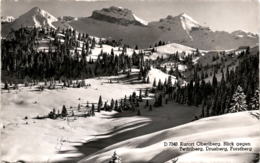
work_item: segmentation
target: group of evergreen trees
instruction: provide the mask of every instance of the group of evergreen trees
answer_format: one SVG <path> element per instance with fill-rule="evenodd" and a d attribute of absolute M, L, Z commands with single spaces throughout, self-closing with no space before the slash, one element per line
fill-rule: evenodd
<path fill-rule="evenodd" d="M 55 111 L 57 110 L 55 108 L 51 111 L 49 113 L 47 117 L 50 118 L 50 119 L 54 119 L 68 117 L 75 117 L 75 112 L 76 110 L 73 110 L 71 106 L 69 112 L 65 105 L 63 105 L 62 108 L 61 113 L 60 110 Z M 82 106 L 82 105 L 79 104 L 77 108 L 77 111 L 80 113 L 80 112 L 84 114 L 78 114 L 77 116 L 85 116 L 83 117 L 90 116 L 95 116 L 95 111 L 96 111 L 94 103 L 92 103 L 91 107 L 87 102 L 87 105 L 83 107 L 84 108 L 86 109 L 82 110 Z M 39 119 L 43 118 L 47 118 L 45 117 L 36 117 Z M 86 110 L 87 108 L 87 112 Z"/>
<path fill-rule="evenodd" d="M 149 89 L 145 89 L 144 93 L 141 88 L 139 91 L 139 95 L 136 94 L 136 92 L 133 92 L 129 97 L 125 96 L 124 98 L 117 100 L 111 99 L 110 103 L 106 102 L 104 103 L 102 99 L 102 96 L 100 96 L 97 104 L 97 111 L 99 112 L 102 110 L 106 111 L 110 111 L 114 110 L 120 112 L 126 111 L 130 111 L 135 112 L 135 111 L 139 112 L 139 116 L 141 114 L 139 108 L 140 104 L 138 103 L 143 102 L 143 97 L 147 97 Z M 149 106 L 150 108 L 150 110 L 152 110 L 151 106 L 150 106 L 148 101 L 146 101 L 146 107 Z"/>
<path fill-rule="evenodd" d="M 138 66 L 138 67 L 146 70 L 149 65 L 144 60 L 144 53 L 137 54 L 134 50 L 134 53 L 131 57 L 126 54 L 126 46 L 123 46 L 122 51 L 120 55 L 115 55 L 112 48 L 110 55 L 101 51 L 96 61 L 95 61 L 89 57 L 88 61 L 87 58 L 91 53 L 92 49 L 96 46 L 97 42 L 94 38 L 90 38 L 87 34 L 76 34 L 76 32 L 71 30 L 62 30 L 62 31 L 50 29 L 46 30 L 45 28 L 22 28 L 13 32 L 13 37 L 3 40 L 2 41 L 2 57 L 1 57 L 3 80 L 7 76 L 13 76 L 18 79 L 23 79 L 26 77 L 39 80 L 53 78 L 57 80 L 63 77 L 71 79 L 80 78 L 85 78 L 102 75 L 113 75 L 118 74 L 122 69 L 125 74 L 129 70 L 131 71 L 132 66 Z M 49 40 L 46 38 L 51 38 L 48 43 L 49 49 L 47 52 L 38 50 L 38 44 L 42 39 Z M 102 42 L 110 42 L 108 41 L 100 41 L 98 46 L 102 46 Z M 80 46 L 79 42 L 83 43 L 81 46 L 81 51 L 77 50 Z M 115 45 L 119 45 L 114 40 Z M 60 34 L 63 36 L 61 41 Z M 141 76 L 145 76 L 144 72 Z"/>
<path fill-rule="evenodd" d="M 258 96 L 259 83 L 258 85 L 259 79 L 258 61 L 259 59 L 258 54 L 253 54 L 249 53 L 242 58 L 241 58 L 236 68 L 231 70 L 227 67 L 225 71 L 222 68 L 221 73 L 221 80 L 218 82 L 215 72 L 212 78 L 212 82 L 206 83 L 204 79 L 200 80 L 198 74 L 194 73 L 194 77 L 186 86 L 182 87 L 178 85 L 173 95 L 176 102 L 184 104 L 193 105 L 197 106 L 202 105 L 202 117 L 207 116 L 224 114 L 224 113 L 255 109 L 259 106 L 259 94 Z"/>
<path fill-rule="evenodd" d="M 102 75 L 116 75 L 121 71 L 129 76 L 132 68 L 134 66 L 140 69 L 138 79 L 149 83 L 150 79 L 146 77 L 151 65 L 158 67 L 166 60 L 159 56 L 155 61 L 144 60 L 144 52 L 141 51 L 137 54 L 135 50 L 131 57 L 126 54 L 127 46 L 123 46 L 122 51 L 120 55 L 115 55 L 112 48 L 110 54 L 101 52 L 96 60 L 91 59 L 87 60 L 87 56 L 91 54 L 91 49 L 95 48 L 97 43 L 101 48 L 103 42 L 113 45 L 122 45 L 114 41 L 110 42 L 105 40 L 96 41 L 95 38 L 91 38 L 86 34 L 78 34 L 74 31 L 69 29 L 60 31 L 60 30 L 32 28 L 22 28 L 13 32 L 13 36 L 2 41 L 2 54 L 1 61 L 3 76 L 12 74 L 19 79 L 32 79 L 36 81 L 46 79 L 61 79 L 84 78 Z M 230 69 L 227 65 L 225 71 L 222 67 L 221 73 L 217 72 L 220 67 L 215 66 L 216 70 L 211 73 L 213 73 L 212 82 L 206 82 L 204 79 L 208 76 L 207 71 L 202 71 L 207 68 L 199 65 L 195 66 L 192 61 L 194 56 L 199 55 L 198 50 L 191 55 L 183 55 L 180 57 L 178 53 L 171 55 L 167 60 L 186 65 L 189 70 L 194 69 L 193 74 L 189 82 L 186 86 L 175 85 L 169 84 L 172 79 L 165 80 L 165 83 L 154 81 L 153 85 L 160 94 L 156 97 L 154 106 L 162 106 L 163 94 L 167 94 L 178 103 L 198 106 L 202 104 L 202 116 L 217 115 L 236 111 L 256 109 L 259 105 L 258 98 L 259 78 L 258 61 L 259 59 L 258 54 L 252 54 L 248 48 L 246 52 L 239 56 L 239 61 L 238 66 L 234 69 Z M 139 100 L 134 93 L 129 99 L 118 101 L 111 101 L 110 105 L 99 100 L 98 105 L 98 110 L 116 110 L 121 111 L 135 108 L 138 104 Z M 49 48 L 49 52 L 40 52 L 37 50 L 39 40 L 47 38 L 50 37 Z M 183 78 L 177 67 L 168 71 L 165 66 L 162 70 L 179 78 Z M 77 50 L 80 45 L 79 41 L 83 43 L 81 53 Z M 63 35 L 64 42 L 60 41 L 59 34 Z M 217 75 L 221 74 L 221 81 L 217 79 Z M 219 60 L 219 57 L 213 57 L 214 61 Z M 54 110 L 50 116 L 56 115 Z M 4 88 L 8 88 L 7 82 Z M 160 46 L 165 43 L 159 42 Z M 70 53 L 73 48 L 74 54 Z"/>
<path fill-rule="evenodd" d="M 145 89 L 144 94 L 140 88 L 138 96 L 134 91 L 129 97 L 126 96 L 122 99 L 117 100 L 111 99 L 110 103 L 106 102 L 108 101 L 103 102 L 102 96 L 100 94 L 96 107 L 93 102 L 91 106 L 90 106 L 88 102 L 86 106 L 82 106 L 86 109 L 89 110 L 87 113 L 83 111 L 83 112 L 86 117 L 86 113 L 89 116 L 95 116 L 95 112 L 100 112 L 101 110 L 106 111 L 110 111 L 114 110 L 118 112 L 128 111 L 132 111 L 133 112 L 137 111 L 137 115 L 141 115 L 141 112 L 139 107 L 139 103 L 143 101 L 143 97 L 147 97 L 149 89 Z M 74 113 L 75 110 L 68 111 L 68 110 L 64 104 L 62 107 L 61 113 L 59 110 L 54 109 L 48 113 L 48 118 L 52 119 L 61 118 L 63 118 L 69 116 L 75 116 Z M 145 104 L 145 108 L 149 106 L 149 111 L 152 111 L 152 106 L 147 100 Z M 82 108 L 82 107 L 79 103 L 77 111 L 80 112 Z M 80 114 L 78 114 L 78 116 L 83 116 Z"/>
<path fill-rule="evenodd" d="M 62 110 L 61 113 L 58 109 L 57 113 L 55 108 L 51 111 L 49 112 L 48 117 L 48 118 L 53 119 L 55 119 L 59 117 L 64 117 L 68 116 L 68 113 L 66 108 L 64 104 L 62 107 Z"/>
<path fill-rule="evenodd" d="M 222 77 L 220 81 L 218 81 L 215 73 L 212 78 L 212 82 L 205 82 L 203 78 L 202 80 L 194 74 L 194 80 L 191 80 L 186 86 L 181 86 L 178 84 L 173 84 L 172 81 L 171 76 L 162 83 L 160 79 L 157 83 L 156 78 L 153 83 L 153 87 L 151 90 L 147 89 L 143 92 L 140 88 L 138 96 L 135 91 L 129 97 L 125 96 L 125 98 L 118 100 L 111 99 L 110 103 L 103 101 L 100 95 L 97 105 L 97 110 L 93 104 L 91 108 L 93 116 L 96 109 L 99 113 L 101 110 L 108 111 L 115 110 L 119 112 L 126 111 L 137 111 L 137 115 L 141 115 L 141 111 L 138 104 L 143 101 L 143 97 L 147 97 L 150 91 L 156 94 L 155 96 L 153 105 L 146 99 L 144 107 L 149 107 L 149 111 L 152 111 L 152 107 L 159 107 L 163 105 L 164 101 L 166 105 L 170 99 L 178 103 L 198 106 L 201 105 L 202 109 L 201 117 L 205 117 L 210 116 L 247 110 L 253 110 L 258 109 L 259 106 L 258 75 L 258 55 L 249 55 L 244 57 L 238 65 L 235 70 L 230 70 L 227 68 L 225 74 L 222 69 Z M 61 117 L 66 116 L 66 111 L 62 110 Z M 53 117 L 56 111 L 52 111 L 49 116 Z M 255 78 L 248 78 L 253 76 Z"/>
<path fill-rule="evenodd" d="M 235 56 L 222 53 L 213 57 L 214 63 L 202 66 L 200 63 L 194 64 L 192 60 L 201 53 L 198 50 L 190 55 L 184 55 L 185 57 L 180 57 L 178 53 L 171 55 L 167 58 L 159 57 L 152 64 L 166 73 L 176 76 L 177 79 L 184 79 L 190 81 L 184 86 L 179 84 L 179 81 L 173 88 L 169 87 L 162 93 L 165 94 L 169 88 L 174 90 L 171 95 L 175 101 L 181 104 L 185 104 L 197 106 L 202 106 L 202 110 L 201 117 L 207 116 L 223 114 L 225 113 L 246 110 L 257 109 L 259 105 L 259 97 L 258 93 L 259 85 L 258 83 L 259 79 L 258 61 L 259 61 L 258 51 L 250 52 L 249 48 L 248 48 Z M 190 72 L 186 78 L 184 77 L 184 73 L 179 72 L 178 68 L 178 64 L 182 64 L 187 66 L 187 72 Z M 166 67 L 167 66 L 161 67 L 162 64 L 168 63 L 175 62 L 175 69 L 171 68 L 169 72 Z M 160 81 L 158 84 L 157 90 L 162 90 L 161 83 Z M 227 59 L 232 60 L 231 64 L 227 64 Z M 208 81 L 211 75 L 211 82 L 206 82 L 206 77 Z M 152 86 L 156 87 L 156 80 Z M 234 62 L 238 62 L 237 66 Z"/>

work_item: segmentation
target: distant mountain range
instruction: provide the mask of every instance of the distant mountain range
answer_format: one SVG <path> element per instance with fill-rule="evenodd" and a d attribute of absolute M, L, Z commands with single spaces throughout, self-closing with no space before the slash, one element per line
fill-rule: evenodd
<path fill-rule="evenodd" d="M 184 13 L 177 16 L 168 16 L 157 21 L 151 22 L 147 22 L 136 16 L 131 10 L 119 7 L 112 7 L 94 11 L 90 17 L 75 18 L 70 16 L 66 16 L 57 18 L 49 13 L 37 7 L 33 8 L 13 21 L 2 24 L 2 35 L 6 36 L 12 29 L 16 30 L 23 26 L 45 27 L 58 28 L 72 28 L 80 32 L 87 33 L 94 36 L 114 39 L 118 40 L 122 39 L 123 43 L 133 46 L 137 45 L 141 48 L 152 46 L 157 42 L 161 40 L 167 42 L 177 43 L 205 50 L 220 50 L 237 48 L 240 46 L 256 46 L 258 42 L 259 36 L 252 33 L 241 31 L 241 30 L 230 33 L 223 31 L 213 31 L 209 28 L 201 25 L 191 17 Z"/>

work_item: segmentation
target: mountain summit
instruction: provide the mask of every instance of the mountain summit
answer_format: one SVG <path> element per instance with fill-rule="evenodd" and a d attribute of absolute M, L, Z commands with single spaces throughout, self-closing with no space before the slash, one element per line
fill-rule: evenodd
<path fill-rule="evenodd" d="M 183 13 L 176 17 L 176 18 L 180 19 L 182 26 L 186 31 L 190 31 L 196 29 L 203 28 L 199 23 L 185 13 Z"/>
<path fill-rule="evenodd" d="M 136 16 L 134 14 L 131 10 L 120 7 L 117 7 L 113 6 L 108 8 L 104 8 L 101 10 L 96 10 L 92 12 L 91 18 L 98 20 L 105 21 L 112 23 L 116 23 L 121 25 L 125 25 L 125 26 L 130 24 L 139 25 L 147 25 L 145 22 Z"/>
<path fill-rule="evenodd" d="M 26 13 L 19 17 L 19 18 L 15 20 L 14 24 L 17 26 L 23 25 L 24 26 L 32 26 L 37 27 L 46 26 L 50 27 L 55 28 L 52 23 L 56 21 L 58 21 L 58 19 L 49 13 L 44 10 L 43 10 L 38 7 L 34 7 Z"/>
<path fill-rule="evenodd" d="M 158 31 L 157 32 L 161 33 L 160 38 L 160 39 L 165 40 L 173 41 L 173 39 L 179 43 L 182 42 L 193 41 L 194 39 L 192 35 L 192 32 L 198 30 L 209 30 L 209 28 L 201 25 L 191 17 L 185 13 L 183 13 L 181 14 L 176 16 L 172 16 L 170 15 L 165 18 L 160 19 L 159 21 L 155 21 L 148 24 L 154 29 Z"/>
<path fill-rule="evenodd" d="M 94 35 L 99 37 L 112 38 L 116 40 L 122 39 L 124 43 L 133 46 L 137 45 L 142 48 L 146 48 L 153 45 L 161 40 L 166 42 L 177 43 L 195 48 L 206 50 L 216 50 L 233 49 L 243 45 L 246 46 L 255 46 L 258 41 L 258 35 L 247 34 L 240 32 L 230 33 L 222 31 L 213 31 L 208 27 L 202 25 L 186 13 L 182 13 L 176 16 L 172 16 L 170 15 L 157 21 L 150 22 L 147 24 L 137 17 L 134 14 L 131 10 L 119 7 L 112 7 L 94 11 L 92 15 L 89 17 L 82 18 L 76 21 L 71 21 L 70 24 L 73 28 L 81 32 L 89 33 L 90 35 Z"/>
<path fill-rule="evenodd" d="M 180 14 L 176 16 L 172 16 L 170 15 L 157 21 L 150 22 L 148 23 L 138 17 L 130 10 L 125 8 L 112 6 L 111 7 L 93 11 L 92 15 L 88 17 L 81 17 L 76 19 L 67 17 L 69 19 L 58 19 L 49 13 L 37 7 L 33 8 L 18 18 L 14 22 L 3 24 L 2 27 L 2 34 L 3 36 L 9 33 L 13 29 L 17 29 L 23 26 L 44 27 L 61 28 L 59 29 L 68 28 L 74 29 L 82 33 L 87 33 L 94 36 L 105 38 L 111 38 L 115 40 L 121 40 L 125 44 L 132 46 L 138 45 L 139 48 L 146 48 L 152 46 L 160 41 L 180 44 L 204 50 L 217 50 L 234 49 L 240 46 L 256 46 L 259 38 L 258 35 L 242 31 L 236 31 L 232 33 L 221 31 L 213 31 L 209 28 L 201 25 L 189 15 L 185 13 Z"/>
<path fill-rule="evenodd" d="M 52 23 L 56 21 L 58 21 L 58 19 L 46 11 L 39 8 L 39 7 L 35 7 L 33 8 L 24 14 L 19 17 L 12 23 L 10 28 L 15 29 L 17 29 L 21 27 L 21 26 L 34 27 L 49 27 L 56 28 Z"/>
<path fill-rule="evenodd" d="M 35 7 L 31 9 L 30 10 L 19 17 L 12 22 L 7 24 L 2 25 L 2 29 L 1 33 L 4 38 L 12 29 L 15 30 L 16 30 L 22 27 L 47 27 L 56 28 L 56 25 L 53 23 L 58 21 L 58 19 L 46 11 L 37 7 Z"/>

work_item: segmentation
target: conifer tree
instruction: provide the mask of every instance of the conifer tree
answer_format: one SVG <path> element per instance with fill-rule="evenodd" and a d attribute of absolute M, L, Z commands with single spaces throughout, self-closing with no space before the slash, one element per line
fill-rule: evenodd
<path fill-rule="evenodd" d="M 108 162 L 111 163 L 122 163 L 121 160 L 121 159 L 117 154 L 115 151 L 110 161 Z"/>
<path fill-rule="evenodd" d="M 116 99 L 115 104 L 114 110 L 118 111 L 118 101 Z"/>
<path fill-rule="evenodd" d="M 229 111 L 231 113 L 237 112 L 244 111 L 248 109 L 248 107 L 246 103 L 246 96 L 243 91 L 242 87 L 241 87 L 238 85 L 236 90 L 232 97 L 231 104 L 230 103 L 231 108 L 230 106 Z"/>
<path fill-rule="evenodd" d="M 95 38 L 93 36 L 91 47 L 91 49 L 94 49 L 96 44 Z"/>
<path fill-rule="evenodd" d="M 110 103 L 110 109 L 113 110 L 114 108 L 114 102 L 115 104 L 114 99 L 112 99 Z"/>
<path fill-rule="evenodd" d="M 139 93 L 139 100 L 142 101 L 142 90 L 140 88 Z"/>
<path fill-rule="evenodd" d="M 100 112 L 101 108 L 103 105 L 102 99 L 101 95 L 100 95 L 98 103 L 98 112 Z"/>
<path fill-rule="evenodd" d="M 255 110 L 259 109 L 259 92 L 258 88 L 255 92 L 254 96 L 250 99 L 249 105 L 249 109 L 251 110 Z"/>
<path fill-rule="evenodd" d="M 212 84 L 213 88 L 217 88 L 217 79 L 215 73 L 214 74 L 212 80 Z"/>
<path fill-rule="evenodd" d="M 159 90 L 162 90 L 162 83 L 160 78 L 157 86 L 158 91 Z"/>
<path fill-rule="evenodd" d="M 4 84 L 4 89 L 7 89 L 5 90 L 9 89 L 8 83 L 6 81 Z"/>
<path fill-rule="evenodd" d="M 68 113 L 67 114 L 67 110 L 65 106 L 66 105 L 63 105 L 61 115 L 62 117 L 66 117 Z"/>
<path fill-rule="evenodd" d="M 148 75 L 146 82 L 146 83 L 150 83 L 150 79 Z"/>
<path fill-rule="evenodd" d="M 92 116 L 96 115 L 95 114 L 95 107 L 93 103 L 92 105 L 91 112 Z"/>
<path fill-rule="evenodd" d="M 78 103 L 78 111 L 80 111 L 81 107 L 80 103 L 79 105 Z M 88 106 L 88 101 L 87 104 Z M 87 105 L 86 107 L 88 107 Z"/>
<path fill-rule="evenodd" d="M 156 87 L 157 86 L 156 81 L 156 77 L 153 82 L 153 87 Z"/>
<path fill-rule="evenodd" d="M 168 81 L 167 85 L 169 86 L 172 86 L 172 78 L 169 74 Z"/>
<path fill-rule="evenodd" d="M 107 111 L 108 111 L 108 106 L 106 101 L 104 105 L 104 110 Z"/>

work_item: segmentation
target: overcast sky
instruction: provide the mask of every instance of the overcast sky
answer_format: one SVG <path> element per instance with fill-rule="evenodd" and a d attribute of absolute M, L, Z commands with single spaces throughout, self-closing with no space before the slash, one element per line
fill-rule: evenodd
<path fill-rule="evenodd" d="M 120 6 L 131 10 L 139 17 L 148 21 L 154 21 L 167 16 L 168 15 L 174 16 L 184 12 L 203 25 L 209 26 L 212 30 L 223 30 L 231 32 L 239 29 L 256 33 L 260 31 L 259 18 L 260 14 L 259 9 L 260 9 L 258 0 L 2 0 L 1 9 L 1 15 L 11 15 L 15 17 L 18 17 L 33 7 L 37 6 L 47 11 L 55 16 L 67 15 L 81 17 L 90 16 L 93 10 L 99 9 L 112 6 Z"/>

